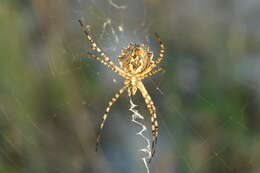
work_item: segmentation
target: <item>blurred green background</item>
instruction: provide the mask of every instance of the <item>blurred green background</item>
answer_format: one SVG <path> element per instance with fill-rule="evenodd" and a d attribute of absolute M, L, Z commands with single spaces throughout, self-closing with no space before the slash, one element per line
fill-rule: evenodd
<path fill-rule="evenodd" d="M 119 173 L 145 172 L 138 151 L 144 144 L 140 138 L 135 135 L 139 128 L 131 122 L 131 114 L 128 96 L 124 93 L 113 106 L 104 130 L 99 151 L 95 153 L 95 138 L 101 117 L 109 100 L 122 85 L 123 80 L 86 55 L 90 48 L 80 29 L 77 20 L 81 19 L 90 27 L 93 37 L 115 62 L 120 50 L 131 41 L 142 42 L 151 46 L 155 54 L 159 54 L 159 46 L 152 33 L 157 32 L 166 45 L 166 56 L 162 65 L 166 68 L 163 72 L 143 81 L 152 97 L 158 110 L 159 124 L 160 129 L 156 156 L 150 165 L 151 173 L 260 173 L 260 167 L 260 47 L 260 1 L 252 0 L 146 0 L 142 1 L 136 0 L 16 0 L 0 0 L 0 172 L 11 173 L 25 172 L 30 173 L 79 173 Z M 150 132 L 149 116 L 139 92 L 134 100 L 143 116 Z"/>

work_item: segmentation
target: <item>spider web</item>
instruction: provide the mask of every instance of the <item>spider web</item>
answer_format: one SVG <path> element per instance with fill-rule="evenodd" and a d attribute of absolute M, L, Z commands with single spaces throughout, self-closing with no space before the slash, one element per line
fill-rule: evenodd
<path fill-rule="evenodd" d="M 6 2 L 0 9 L 8 27 L 1 32 L 10 37 L 5 39 L 19 42 L 10 42 L 11 46 L 0 50 L 14 50 L 1 55 L 14 58 L 10 60 L 3 58 L 0 68 L 1 72 L 0 124 L 0 172 L 85 172 L 89 173 L 108 172 L 144 172 L 146 168 L 140 163 L 138 150 L 146 144 L 144 140 L 136 136 L 137 128 L 131 121 L 131 112 L 129 112 L 129 99 L 124 93 L 112 108 L 105 126 L 99 151 L 95 152 L 95 135 L 107 103 L 123 84 L 122 79 L 91 58 L 87 57 L 87 52 L 91 50 L 81 31 L 77 20 L 82 19 L 90 28 L 90 32 L 97 43 L 115 63 L 121 48 L 126 47 L 129 42 L 141 42 L 149 45 L 157 56 L 159 52 L 159 46 L 152 33 L 157 32 L 166 45 L 166 54 L 163 65 L 167 70 L 143 81 L 158 110 L 159 126 L 159 136 L 156 154 L 150 165 L 150 172 L 180 173 L 249 172 L 255 173 L 260 171 L 259 104 L 260 91 L 259 70 L 259 36 L 260 24 L 258 19 L 260 6 L 259 2 L 251 0 L 247 1 L 209 2 L 204 0 L 186 1 L 91 0 L 63 1 L 47 2 L 35 1 L 22 4 L 18 2 Z M 150 118 L 141 95 L 137 94 L 133 99 L 142 115 L 150 137 Z M 5 46 L 10 44 L 5 40 Z"/>

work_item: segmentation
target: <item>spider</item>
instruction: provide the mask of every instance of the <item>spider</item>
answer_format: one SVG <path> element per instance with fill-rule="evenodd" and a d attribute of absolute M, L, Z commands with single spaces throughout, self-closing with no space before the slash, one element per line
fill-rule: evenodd
<path fill-rule="evenodd" d="M 100 142 L 101 133 L 104 127 L 104 125 L 111 107 L 113 104 L 126 89 L 128 89 L 128 96 L 130 97 L 135 95 L 138 89 L 140 91 L 143 97 L 146 104 L 148 110 L 151 116 L 152 142 L 151 151 L 152 153 L 149 163 L 155 152 L 155 146 L 157 142 L 158 130 L 158 124 L 155 106 L 142 81 L 143 79 L 163 70 L 163 67 L 156 67 L 161 61 L 164 57 L 164 45 L 157 33 L 155 33 L 155 36 L 160 45 L 160 52 L 159 57 L 155 60 L 153 60 L 153 52 L 149 50 L 149 47 L 143 44 L 129 43 L 127 48 L 123 48 L 121 51 L 121 55 L 117 57 L 120 67 L 114 64 L 110 59 L 97 45 L 88 32 L 87 27 L 83 24 L 81 20 L 78 20 L 86 38 L 90 43 L 93 51 L 95 51 L 100 54 L 101 58 L 94 54 L 90 52 L 88 52 L 89 55 L 111 70 L 118 74 L 125 79 L 124 85 L 114 96 L 108 103 L 101 121 L 99 129 L 96 140 L 96 151 L 98 150 L 98 146 Z"/>

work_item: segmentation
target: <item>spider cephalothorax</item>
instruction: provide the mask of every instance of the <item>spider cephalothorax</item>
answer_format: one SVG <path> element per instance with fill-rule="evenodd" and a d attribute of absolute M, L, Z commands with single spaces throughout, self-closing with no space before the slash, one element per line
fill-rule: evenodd
<path fill-rule="evenodd" d="M 128 48 L 122 49 L 121 54 L 118 58 L 119 63 L 120 67 L 114 64 L 110 59 L 97 45 L 89 34 L 87 29 L 79 19 L 79 21 L 82 30 L 89 41 L 91 45 L 93 50 L 100 54 L 101 58 L 96 55 L 92 53 L 88 52 L 89 55 L 97 60 L 104 65 L 118 74 L 125 79 L 124 85 L 115 95 L 109 102 L 102 119 L 100 124 L 100 128 L 99 132 L 97 136 L 96 145 L 96 150 L 97 150 L 101 135 L 101 131 L 103 130 L 105 122 L 108 116 L 110 109 L 113 104 L 126 89 L 128 89 L 128 95 L 131 96 L 135 95 L 136 91 L 139 90 L 143 97 L 148 109 L 151 116 L 152 130 L 153 139 L 152 146 L 152 157 L 155 151 L 155 145 L 157 140 L 158 132 L 158 124 L 157 120 L 156 109 L 152 100 L 141 80 L 154 74 L 162 70 L 162 67 L 156 68 L 159 63 L 160 63 L 164 56 L 164 45 L 157 34 L 155 35 L 160 44 L 160 52 L 159 57 L 155 60 L 153 60 L 153 53 L 149 49 L 149 47 L 142 44 L 137 44 L 129 43 Z"/>

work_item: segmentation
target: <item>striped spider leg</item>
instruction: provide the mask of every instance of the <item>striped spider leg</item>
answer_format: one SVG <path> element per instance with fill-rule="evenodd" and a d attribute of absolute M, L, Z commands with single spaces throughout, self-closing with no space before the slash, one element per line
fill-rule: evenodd
<path fill-rule="evenodd" d="M 126 73 L 125 73 L 109 59 L 109 58 L 97 45 L 89 34 L 87 28 L 83 23 L 81 20 L 78 20 L 80 24 L 81 28 L 81 29 L 84 33 L 86 38 L 90 43 L 92 47 L 92 51 L 93 50 L 99 53 L 101 53 L 100 54 L 102 58 L 100 58 L 92 53 L 90 52 L 88 52 L 89 55 L 100 62 L 101 63 L 106 66 L 111 70 L 117 73 L 121 76 L 126 78 L 127 77 Z"/>
<path fill-rule="evenodd" d="M 149 163 L 155 152 L 155 146 L 157 142 L 158 132 L 158 123 L 157 118 L 156 109 L 152 100 L 145 87 L 142 82 L 143 79 L 163 70 L 162 66 L 155 69 L 154 68 L 160 63 L 164 56 L 164 45 L 157 34 L 155 34 L 156 38 L 160 45 L 160 56 L 154 62 L 153 57 L 153 52 L 149 50 L 149 47 L 143 44 L 129 43 L 128 47 L 121 50 L 121 55 L 117 57 L 120 66 L 115 65 L 110 59 L 97 45 L 89 34 L 86 28 L 83 24 L 81 20 L 79 21 L 81 28 L 92 47 L 92 50 L 100 54 L 101 58 L 94 54 L 89 52 L 88 54 L 102 64 L 106 66 L 111 70 L 118 74 L 125 79 L 124 85 L 114 96 L 109 102 L 101 121 L 96 141 L 96 151 L 100 142 L 101 133 L 104 127 L 105 122 L 107 118 L 112 105 L 127 88 L 128 90 L 128 96 L 130 97 L 135 95 L 138 89 L 140 91 L 143 97 L 146 104 L 148 110 L 151 116 L 152 135 L 153 137 L 151 150 L 152 154 Z"/>

